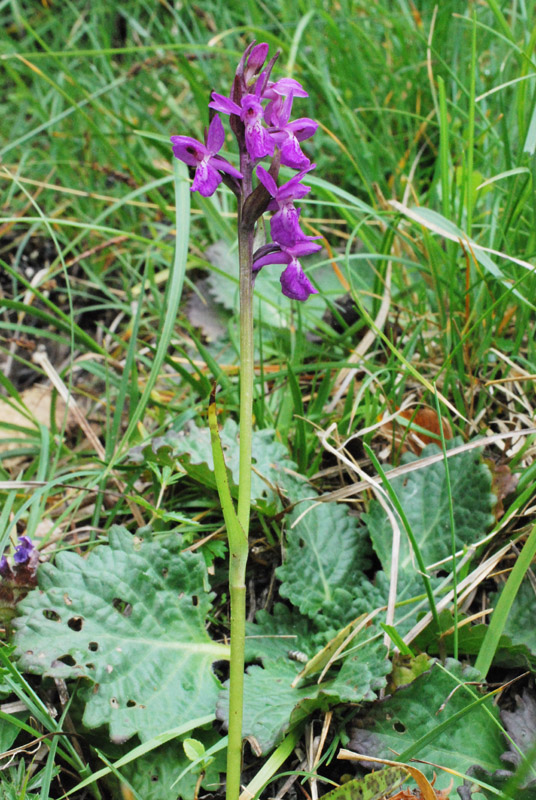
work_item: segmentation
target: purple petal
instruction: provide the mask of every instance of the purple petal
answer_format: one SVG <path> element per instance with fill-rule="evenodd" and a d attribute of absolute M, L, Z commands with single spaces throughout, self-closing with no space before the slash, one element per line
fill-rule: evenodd
<path fill-rule="evenodd" d="M 297 241 L 306 237 L 299 224 L 299 220 L 300 210 L 295 208 L 292 204 L 287 204 L 271 218 L 270 224 L 270 228 L 272 239 L 280 245 L 288 248 L 296 244 Z"/>
<path fill-rule="evenodd" d="M 300 264 L 296 259 L 292 259 L 281 275 L 280 280 L 283 294 L 289 298 L 304 301 L 312 294 L 318 293 L 303 271 Z"/>
<path fill-rule="evenodd" d="M 275 82 L 270 84 L 264 94 L 265 97 L 269 96 L 278 95 L 286 96 L 292 94 L 296 97 L 308 97 L 308 93 L 303 88 L 301 84 L 297 80 L 290 78 L 282 78 Z"/>
<path fill-rule="evenodd" d="M 25 536 L 23 536 L 18 538 L 19 544 L 15 550 L 13 557 L 14 564 L 24 564 L 28 562 L 32 553 L 35 549 L 30 538 Z"/>
<path fill-rule="evenodd" d="M 311 189 L 311 187 L 305 185 L 300 182 L 302 172 L 281 186 L 278 191 L 277 198 L 281 203 L 292 200 L 301 199 L 307 195 Z"/>
<path fill-rule="evenodd" d="M 229 98 L 214 92 L 212 94 L 212 101 L 207 105 L 217 111 L 227 114 L 233 114 L 240 115 L 241 111 L 240 107 L 233 101 Z"/>
<path fill-rule="evenodd" d="M 296 169 L 302 169 L 308 167 L 311 163 L 310 161 L 301 150 L 297 138 L 290 133 L 280 146 L 281 154 L 281 164 Z"/>
<path fill-rule="evenodd" d="M 286 130 L 291 132 L 300 142 L 311 137 L 314 135 L 318 127 L 318 122 L 315 121 L 309 118 L 301 118 L 291 121 L 285 126 Z"/>
<path fill-rule="evenodd" d="M 293 99 L 293 95 L 291 94 L 285 99 L 281 96 L 277 96 L 267 104 L 264 114 L 265 119 L 268 125 L 279 128 L 283 128 L 288 123 L 292 109 Z"/>
<path fill-rule="evenodd" d="M 246 124 L 245 129 L 245 133 L 246 147 L 249 154 L 253 159 L 263 158 L 274 153 L 275 147 L 274 143 L 267 130 L 263 128 L 261 122 L 259 121 L 254 124 Z"/>
<path fill-rule="evenodd" d="M 206 142 L 207 149 L 210 153 L 212 155 L 216 154 L 222 147 L 225 139 L 225 133 L 223 125 L 218 115 L 215 115 L 210 124 L 208 131 Z"/>
<path fill-rule="evenodd" d="M 253 124 L 262 118 L 263 110 L 258 98 L 252 94 L 247 94 L 242 99 L 241 106 L 242 106 L 240 114 L 241 118 L 245 125 Z"/>
<path fill-rule="evenodd" d="M 247 67 L 244 74 L 244 79 L 247 85 L 252 79 L 261 69 L 265 61 L 269 51 L 269 45 L 265 43 L 261 43 L 254 46 L 247 61 Z"/>
<path fill-rule="evenodd" d="M 276 197 L 278 193 L 278 189 L 277 185 L 275 181 L 268 171 L 261 166 L 259 166 L 256 171 L 257 176 L 259 180 L 269 193 L 272 197 Z"/>
<path fill-rule="evenodd" d="M 209 163 L 216 169 L 224 172 L 238 179 L 242 179 L 243 176 L 241 172 L 237 169 L 225 159 L 219 155 L 210 157 Z"/>
<path fill-rule="evenodd" d="M 289 254 L 280 250 L 278 250 L 256 259 L 253 263 L 253 272 L 257 272 L 264 266 L 279 264 L 289 264 L 291 257 Z"/>
<path fill-rule="evenodd" d="M 287 252 L 293 257 L 297 258 L 314 253 L 322 249 L 321 245 L 316 243 L 316 240 L 321 239 L 321 235 L 316 237 L 306 237 L 297 241 L 293 246 L 286 248 Z"/>
<path fill-rule="evenodd" d="M 190 166 L 196 166 L 205 158 L 208 153 L 207 148 L 200 142 L 190 137 L 184 136 L 172 136 L 170 138 L 173 145 L 173 152 L 174 156 L 185 163 Z"/>
<path fill-rule="evenodd" d="M 199 165 L 196 171 L 195 177 L 190 191 L 199 191 L 202 196 L 208 197 L 214 194 L 223 177 L 218 172 L 207 160 L 203 160 Z"/>

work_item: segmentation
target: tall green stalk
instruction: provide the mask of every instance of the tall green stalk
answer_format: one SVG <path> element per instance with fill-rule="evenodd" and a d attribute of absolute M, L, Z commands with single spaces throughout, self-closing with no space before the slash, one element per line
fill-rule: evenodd
<path fill-rule="evenodd" d="M 248 554 L 248 540 L 251 502 L 252 418 L 254 367 L 253 319 L 253 291 L 252 268 L 254 228 L 244 220 L 243 209 L 244 199 L 250 196 L 252 179 L 250 159 L 245 155 L 241 160 L 244 191 L 239 203 L 238 225 L 239 255 L 240 329 L 240 353 L 239 488 L 237 514 L 242 536 L 230 539 L 230 560 L 229 579 L 231 612 L 230 631 L 231 655 L 230 660 L 229 721 L 227 762 L 227 781 L 226 794 L 227 800 L 235 800 L 239 796 L 242 759 L 242 736 L 246 595 L 245 578 Z"/>
<path fill-rule="evenodd" d="M 240 407 L 239 478 L 238 503 L 236 512 L 229 488 L 224 458 L 219 437 L 214 397 L 210 405 L 209 415 L 216 480 L 228 535 L 229 546 L 230 632 L 229 724 L 227 758 L 227 779 L 226 794 L 227 800 L 235 800 L 239 797 L 242 760 L 242 733 L 245 648 L 246 590 L 245 580 L 248 552 L 248 539 L 251 499 L 252 415 L 254 368 L 253 323 L 253 286 L 252 271 L 254 228 L 254 220 L 245 218 L 244 211 L 245 202 L 252 190 L 252 170 L 251 161 L 245 153 L 241 159 L 241 171 L 243 175 L 243 192 L 238 201 L 238 229 L 240 280 Z"/>

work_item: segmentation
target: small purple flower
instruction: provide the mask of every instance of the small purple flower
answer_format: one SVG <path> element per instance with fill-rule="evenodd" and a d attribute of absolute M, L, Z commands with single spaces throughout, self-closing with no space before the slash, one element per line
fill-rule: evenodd
<path fill-rule="evenodd" d="M 242 174 L 225 159 L 217 154 L 223 145 L 225 137 L 224 129 L 221 120 L 215 115 L 205 136 L 205 145 L 188 136 L 172 136 L 173 152 L 175 157 L 190 166 L 196 167 L 195 177 L 191 187 L 191 191 L 199 191 L 201 195 L 208 197 L 213 194 L 222 180 L 221 171 L 235 178 L 242 179 Z"/>
<path fill-rule="evenodd" d="M 29 562 L 34 552 L 36 552 L 33 544 L 30 538 L 26 536 L 22 536 L 18 538 L 19 544 L 16 548 L 13 557 L 14 564 L 21 565 Z"/>
<path fill-rule="evenodd" d="M 280 280 L 283 294 L 291 299 L 304 301 L 312 294 L 318 293 L 304 272 L 298 259 L 303 256 L 316 252 L 321 249 L 320 245 L 314 242 L 311 238 L 307 238 L 290 247 L 284 247 L 261 256 L 253 262 L 253 271 L 255 275 L 263 266 L 275 264 L 287 264 L 286 268 L 281 275 Z"/>
<path fill-rule="evenodd" d="M 296 169 L 303 169 L 309 166 L 310 161 L 301 150 L 299 143 L 300 142 L 313 136 L 319 124 L 310 118 L 301 118 L 291 122 L 287 122 L 276 130 L 271 131 L 271 136 L 280 149 L 281 153 L 281 164 Z"/>
<path fill-rule="evenodd" d="M 229 98 L 213 92 L 210 107 L 222 113 L 238 115 L 243 122 L 246 147 L 249 155 L 253 159 L 263 158 L 274 153 L 275 145 L 267 129 L 262 124 L 264 113 L 259 97 L 255 94 L 246 94 L 241 100 L 241 106 Z"/>
<path fill-rule="evenodd" d="M 273 241 L 285 247 L 294 245 L 296 242 L 307 238 L 299 224 L 299 218 L 301 211 L 294 206 L 294 200 L 304 198 L 311 188 L 299 182 L 305 174 L 313 169 L 315 165 L 311 165 L 284 184 L 278 187 L 271 175 L 263 167 L 259 166 L 256 172 L 257 176 L 263 185 L 273 198 L 268 205 L 268 210 L 273 210 L 277 212 L 271 217 L 270 228 Z"/>
<path fill-rule="evenodd" d="M 6 557 L 4 554 L 0 559 L 0 576 L 7 579 L 12 577 L 12 572 Z"/>

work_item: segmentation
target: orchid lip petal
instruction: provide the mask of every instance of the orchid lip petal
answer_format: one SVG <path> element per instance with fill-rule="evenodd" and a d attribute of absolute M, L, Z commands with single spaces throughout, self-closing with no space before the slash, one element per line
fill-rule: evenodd
<path fill-rule="evenodd" d="M 195 177 L 191 187 L 191 191 L 198 191 L 202 196 L 209 197 L 214 193 L 221 182 L 222 178 L 218 171 L 207 160 L 202 162 L 197 168 Z"/>
<path fill-rule="evenodd" d="M 291 299 L 302 301 L 306 300 L 312 294 L 318 293 L 318 290 L 314 287 L 296 259 L 292 259 L 281 275 L 280 280 L 283 294 Z"/>

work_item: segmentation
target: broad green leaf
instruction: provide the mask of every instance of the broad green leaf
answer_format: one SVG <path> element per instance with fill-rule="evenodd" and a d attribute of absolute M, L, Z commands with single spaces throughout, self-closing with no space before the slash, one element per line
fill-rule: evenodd
<path fill-rule="evenodd" d="M 402 784 L 408 777 L 407 771 L 402 767 L 387 767 L 375 771 L 359 779 L 351 780 L 322 796 L 320 800 L 383 800 Z"/>
<path fill-rule="evenodd" d="M 304 614 L 314 618 L 317 626 L 325 625 L 332 626 L 336 631 L 361 614 L 383 604 L 383 596 L 362 573 L 368 566 L 369 547 L 365 538 L 366 531 L 359 526 L 356 518 L 350 515 L 346 507 L 332 503 L 315 504 L 309 500 L 310 509 L 302 516 L 307 507 L 306 503 L 299 503 L 289 515 L 287 526 L 287 545 L 284 563 L 275 573 L 281 582 L 280 594 L 288 599 Z M 311 496 L 311 490 L 300 487 L 299 492 L 303 496 Z"/>
<path fill-rule="evenodd" d="M 248 668 L 244 681 L 244 704 L 243 735 L 254 737 L 262 753 L 266 753 L 280 741 L 291 725 L 303 719 L 322 705 L 327 708 L 327 699 L 319 697 L 318 687 L 314 686 L 292 688 L 291 684 L 296 676 L 299 665 L 281 661 L 268 663 L 266 667 L 252 666 Z M 217 708 L 218 717 L 228 721 L 228 684 L 219 697 Z"/>
<path fill-rule="evenodd" d="M 444 461 L 439 462 L 391 480 L 391 484 L 398 497 L 416 538 L 424 560 L 427 565 L 448 557 L 451 553 L 451 533 L 449 511 L 449 500 Z M 482 538 L 493 523 L 492 509 L 496 499 L 491 490 L 491 474 L 478 452 L 472 450 L 449 458 L 449 469 L 454 515 L 456 548 L 459 549 Z M 368 527 L 374 547 L 385 572 L 389 574 L 391 562 L 392 527 L 387 516 L 379 502 L 373 501 L 364 519 Z M 402 534 L 400 551 L 399 574 L 412 570 L 413 555 L 407 538 Z M 437 453 L 439 449 L 435 444 L 429 444 L 422 452 L 422 458 Z M 403 464 L 419 460 L 412 454 L 407 454 L 402 458 Z M 452 439 L 450 447 L 461 444 L 460 439 Z"/>
<path fill-rule="evenodd" d="M 275 603 L 271 614 L 264 610 L 258 611 L 254 623 L 246 623 L 246 661 L 260 659 L 265 666 L 270 661 L 288 660 L 300 664 L 292 655 L 299 653 L 304 655 L 306 659 L 310 658 L 319 646 L 318 641 L 319 635 L 312 621 L 308 618 L 303 616 L 296 609 L 290 609 L 281 603 Z M 319 634 L 323 641 L 323 634 Z"/>
<path fill-rule="evenodd" d="M 324 709 L 342 702 L 358 703 L 364 700 L 375 700 L 377 690 L 386 685 L 385 675 L 391 668 L 385 657 L 386 649 L 379 643 L 367 646 L 342 662 L 342 666 L 336 676 L 321 683 L 312 682 L 307 685 L 292 686 L 300 669 L 300 664 L 281 660 L 267 662 L 266 667 L 252 666 L 247 671 L 244 683 L 244 711 L 243 734 L 254 738 L 263 752 L 267 752 L 279 742 L 290 727 L 317 709 Z M 218 715 L 227 720 L 228 710 L 228 685 L 218 701 Z"/>
<path fill-rule="evenodd" d="M 97 546 L 85 559 L 70 553 L 58 554 L 56 565 L 46 564 L 38 570 L 39 590 L 33 590 L 20 605 L 21 618 L 17 620 L 16 644 L 21 667 L 28 672 L 62 678 L 84 677 L 90 681 L 83 721 L 88 728 L 109 724 L 112 741 L 123 741 L 137 733 L 142 741 L 191 718 L 213 713 L 220 684 L 212 670 L 212 663 L 228 656 L 227 648 L 211 641 L 205 629 L 205 619 L 212 605 L 203 557 L 182 551 L 179 538 L 169 538 L 165 541 L 139 541 L 124 529 L 115 526 L 110 532 L 110 545 Z"/>
<path fill-rule="evenodd" d="M 464 773 L 473 765 L 479 765 L 492 772 L 501 767 L 500 756 L 504 749 L 503 738 L 498 720 L 498 712 L 491 699 L 473 709 L 437 734 L 435 732 L 440 725 L 474 702 L 475 688 L 470 694 L 463 684 L 480 678 L 473 668 L 465 667 L 453 660 L 447 660 L 446 666 L 451 675 L 437 665 L 383 702 L 375 704 L 352 732 L 349 748 L 363 754 L 381 758 L 393 758 L 393 753 L 400 754 L 401 760 L 413 757 Z M 446 788 L 453 777 L 455 787 L 462 784 L 460 779 L 424 764 L 419 766 L 430 781 L 435 771 L 437 776 L 435 788 Z M 424 736 L 425 740 L 418 749 L 412 748 Z M 410 754 L 404 755 L 411 748 Z"/>

